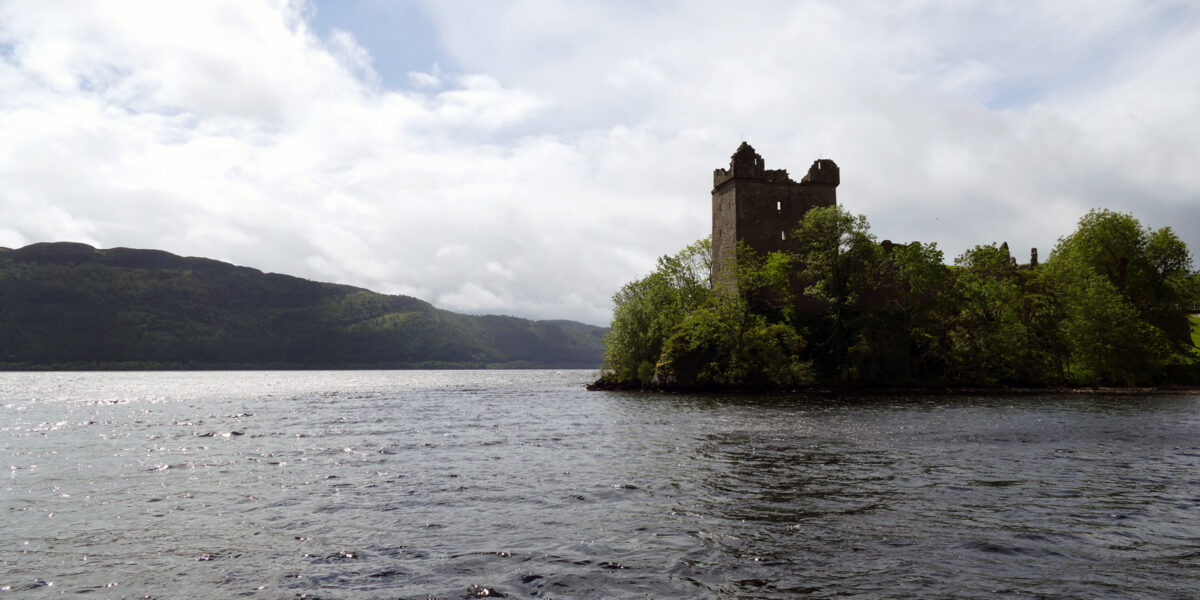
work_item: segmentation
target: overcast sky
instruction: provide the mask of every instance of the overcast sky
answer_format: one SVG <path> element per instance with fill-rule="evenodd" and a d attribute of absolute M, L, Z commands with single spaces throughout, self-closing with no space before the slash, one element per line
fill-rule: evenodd
<path fill-rule="evenodd" d="M 0 0 L 0 247 L 55 240 L 156 249 L 418 297 L 448 310 L 608 323 L 613 291 L 653 268 L 654 260 L 710 233 L 712 175 L 745 139 L 761 153 L 769 168 L 786 168 L 798 179 L 816 157 L 833 158 L 841 168 L 840 204 L 868 218 L 880 240 L 937 242 L 949 260 L 974 244 L 1007 241 L 1021 261 L 1035 245 L 1044 257 L 1090 207 L 1130 212 L 1150 227 L 1172 226 L 1196 253 L 1200 238 L 1200 9 L 1192 2 L 1057 0 L 1049 2 L 645 2 L 204 0 L 196 2 Z"/>

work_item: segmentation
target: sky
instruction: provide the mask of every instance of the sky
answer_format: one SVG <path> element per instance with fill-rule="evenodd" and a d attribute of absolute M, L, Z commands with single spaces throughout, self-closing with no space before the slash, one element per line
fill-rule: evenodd
<path fill-rule="evenodd" d="M 419 298 L 455 312 L 572 319 L 605 326 L 611 318 L 613 291 L 652 270 L 657 259 L 711 233 L 711 170 L 725 166 L 742 140 L 754 146 L 771 169 L 788 169 L 797 180 L 816 157 L 835 159 L 841 170 L 838 203 L 867 218 L 879 240 L 936 242 L 948 261 L 977 244 L 1007 242 L 1022 262 L 1036 246 L 1042 258 L 1093 207 L 1133 213 L 1147 227 L 1171 227 L 1196 252 L 1200 242 L 1200 5 L 1191 2 L 1068 0 L 1050 2 L 816 1 L 570 1 L 205 0 L 196 2 L 0 0 L 0 246 L 14 248 L 37 242 L 76 241 L 99 247 L 151 248 Z"/>

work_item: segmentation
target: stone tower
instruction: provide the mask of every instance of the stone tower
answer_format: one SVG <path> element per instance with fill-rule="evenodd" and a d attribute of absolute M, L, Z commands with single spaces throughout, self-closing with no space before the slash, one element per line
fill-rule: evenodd
<path fill-rule="evenodd" d="M 766 170 L 763 159 L 749 144 L 743 141 L 731 158 L 729 169 L 715 169 L 712 195 L 713 225 L 712 238 L 714 286 L 734 285 L 733 263 L 737 242 L 743 241 L 759 253 L 791 249 L 793 242 L 789 238 L 803 216 L 810 208 L 834 206 L 836 202 L 836 188 L 840 182 L 839 168 L 832 160 L 817 159 L 800 182 L 791 181 L 786 170 Z"/>

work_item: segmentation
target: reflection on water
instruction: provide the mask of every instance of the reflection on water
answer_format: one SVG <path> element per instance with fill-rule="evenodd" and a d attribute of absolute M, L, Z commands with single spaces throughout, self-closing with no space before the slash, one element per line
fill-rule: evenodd
<path fill-rule="evenodd" d="M 7 470 L 0 492 L 0 587 L 19 598 L 95 592 L 97 597 L 427 598 L 508 597 L 789 598 L 793 597 L 950 598 L 1186 598 L 1200 595 L 1194 572 L 1200 567 L 1200 396 L 814 399 L 794 396 L 677 396 L 584 392 L 588 372 L 455 372 L 0 374 L 0 466 Z"/>

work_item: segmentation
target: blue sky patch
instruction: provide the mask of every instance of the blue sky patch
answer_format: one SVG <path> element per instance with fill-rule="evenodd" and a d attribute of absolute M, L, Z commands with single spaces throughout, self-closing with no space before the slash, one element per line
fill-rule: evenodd
<path fill-rule="evenodd" d="M 449 61 L 439 53 L 437 35 L 434 26 L 418 3 L 409 1 L 387 2 L 380 0 L 320 0 L 315 2 L 315 10 L 310 22 L 313 31 L 322 39 L 327 39 L 336 28 L 349 32 L 372 56 L 374 68 L 386 88 L 401 89 L 410 87 L 408 72 L 430 72 L 437 63 L 444 69 Z"/>

